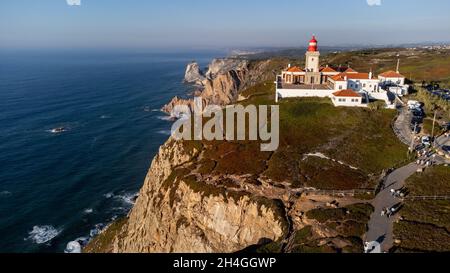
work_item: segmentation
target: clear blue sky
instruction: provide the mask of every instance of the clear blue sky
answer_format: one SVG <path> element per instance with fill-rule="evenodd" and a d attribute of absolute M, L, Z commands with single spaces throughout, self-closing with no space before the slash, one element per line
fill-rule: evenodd
<path fill-rule="evenodd" d="M 211 0 L 81 0 L 81 6 L 68 6 L 65 0 L 0 0 L 0 47 L 7 48 L 68 48 L 207 48 L 285 46 L 302 46 L 314 32 L 322 45 L 357 44 L 386 44 L 429 41 L 450 41 L 450 0 L 381 0 L 381 6 L 369 6 L 366 0 Z"/>

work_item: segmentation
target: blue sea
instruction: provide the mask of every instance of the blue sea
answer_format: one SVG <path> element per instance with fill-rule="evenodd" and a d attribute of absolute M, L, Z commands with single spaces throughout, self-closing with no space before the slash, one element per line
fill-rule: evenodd
<path fill-rule="evenodd" d="M 53 52 L 1 51 L 0 56 L 0 252 L 64 252 L 68 243 L 75 240 L 83 243 L 113 220 L 128 213 L 141 186 L 152 160 L 160 145 L 167 140 L 172 124 L 159 109 L 175 95 L 186 95 L 193 88 L 182 83 L 186 64 L 195 59 L 204 67 L 215 57 L 220 57 L 223 52 L 164 53 L 81 51 Z M 53 128 L 64 127 L 66 131 L 59 133 L 52 132 Z"/>

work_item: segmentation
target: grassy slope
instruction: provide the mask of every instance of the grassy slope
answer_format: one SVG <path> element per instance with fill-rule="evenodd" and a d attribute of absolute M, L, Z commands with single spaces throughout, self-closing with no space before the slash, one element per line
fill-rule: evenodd
<path fill-rule="evenodd" d="M 388 110 L 374 111 L 358 108 L 335 108 L 328 99 L 307 98 L 285 100 L 280 103 L 280 147 L 271 158 L 265 175 L 275 180 L 287 180 L 296 185 L 304 185 L 327 189 L 349 189 L 367 186 L 368 175 L 381 172 L 382 170 L 393 166 L 404 160 L 406 156 L 406 148 L 397 139 L 393 133 L 390 125 L 397 112 Z M 274 104 L 274 86 L 270 83 L 264 83 L 246 91 L 244 95 L 251 98 L 245 104 Z M 357 171 L 328 160 L 311 158 L 303 162 L 303 153 L 321 152 L 333 158 L 361 169 Z"/>
<path fill-rule="evenodd" d="M 395 225 L 394 230 L 395 236 L 402 241 L 397 251 L 450 251 L 450 201 L 406 201 L 401 213 L 404 219 Z M 410 195 L 424 195 L 428 196 L 433 195 L 450 195 L 450 168 L 443 166 L 436 166 L 426 170 L 425 174 L 417 174 L 407 180 L 407 187 L 411 191 Z"/>

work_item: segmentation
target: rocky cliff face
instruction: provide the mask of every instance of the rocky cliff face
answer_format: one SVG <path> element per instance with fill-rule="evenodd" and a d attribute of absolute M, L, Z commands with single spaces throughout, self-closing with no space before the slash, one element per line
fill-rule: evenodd
<path fill-rule="evenodd" d="M 246 60 L 236 59 L 215 59 L 209 66 L 208 70 L 205 74 L 206 78 L 198 84 L 202 87 L 195 93 L 203 100 L 205 104 L 213 104 L 222 106 L 234 103 L 238 100 L 240 91 L 253 85 L 257 82 L 274 79 L 275 71 L 268 71 L 269 67 L 270 61 L 264 61 L 252 63 Z M 169 103 L 162 107 L 162 111 L 176 117 L 176 113 L 173 112 L 174 107 L 178 105 L 186 105 L 190 107 L 194 104 L 192 99 L 181 99 L 175 96 Z M 187 69 L 188 71 L 197 70 L 190 63 Z M 194 73 L 189 73 L 188 78 L 195 79 Z"/>
<path fill-rule="evenodd" d="M 193 83 L 201 85 L 202 81 L 203 81 L 206 79 L 201 70 L 198 64 L 199 63 L 193 62 L 189 64 L 188 64 L 186 69 L 184 81 L 188 83 Z"/>
<path fill-rule="evenodd" d="M 223 59 L 214 59 L 209 66 L 206 75 L 209 79 L 213 79 L 217 76 L 221 74 L 224 74 L 230 71 L 236 71 L 247 70 L 248 68 L 249 63 L 247 60 L 222 58 Z"/>
<path fill-rule="evenodd" d="M 185 143 L 169 140 L 161 149 L 153 161 L 137 201 L 128 218 L 119 227 L 115 226 L 115 232 L 108 228 L 101 236 L 109 240 L 107 247 L 95 245 L 100 243 L 94 240 L 91 244 L 89 251 L 156 253 L 161 252 L 234 252 L 267 240 L 275 241 L 283 237 L 287 229 L 283 216 L 266 199 L 264 203 L 248 194 L 242 193 L 235 193 L 210 186 L 201 181 L 196 181 L 195 177 L 188 174 L 196 167 L 189 162 L 200 154 L 200 147 L 190 146 Z"/>

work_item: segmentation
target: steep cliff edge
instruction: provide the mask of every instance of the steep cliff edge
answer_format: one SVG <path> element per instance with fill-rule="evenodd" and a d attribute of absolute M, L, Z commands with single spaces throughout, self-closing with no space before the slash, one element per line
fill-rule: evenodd
<path fill-rule="evenodd" d="M 166 252 L 233 252 L 241 250 L 249 246 L 268 241 L 275 241 L 283 238 L 287 231 L 287 224 L 283 215 L 282 204 L 274 200 L 253 196 L 246 192 L 234 191 L 210 185 L 195 172 L 196 165 L 192 161 L 199 156 L 202 148 L 191 143 L 170 140 L 161 147 L 157 156 L 155 157 L 135 205 L 127 218 L 113 224 L 87 246 L 84 252 L 113 252 L 118 253 L 127 252 L 151 253 Z"/>
<path fill-rule="evenodd" d="M 184 80 L 186 83 L 190 83 L 201 84 L 205 79 L 205 77 L 202 72 L 200 68 L 198 63 L 194 62 L 193 62 L 189 64 L 188 63 L 186 70 Z"/>
<path fill-rule="evenodd" d="M 198 90 L 195 92 L 197 96 L 201 97 L 205 104 L 213 104 L 222 106 L 234 103 L 238 101 L 240 92 L 259 82 L 275 79 L 277 69 L 273 69 L 273 61 L 269 60 L 261 61 L 255 61 L 251 62 L 247 60 L 237 59 L 215 59 L 209 66 L 204 79 L 200 82 L 198 81 L 197 72 L 191 72 L 197 69 L 194 64 L 189 64 L 187 68 L 188 73 L 187 77 L 199 86 Z M 174 106 L 181 105 L 193 106 L 193 101 L 191 98 L 187 99 L 183 99 L 175 96 L 169 103 L 162 107 L 162 111 L 173 116 L 177 115 L 173 112 Z"/>

